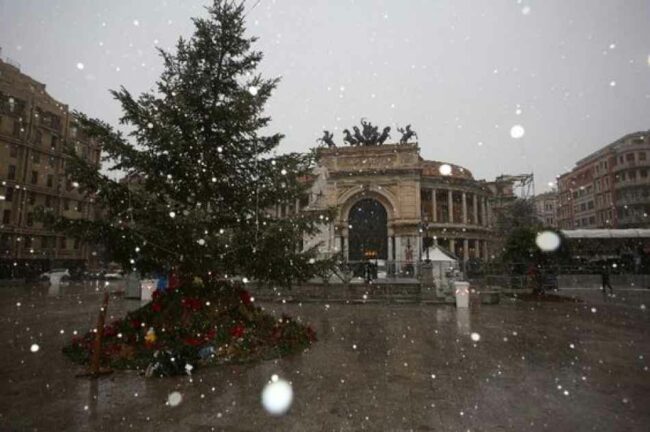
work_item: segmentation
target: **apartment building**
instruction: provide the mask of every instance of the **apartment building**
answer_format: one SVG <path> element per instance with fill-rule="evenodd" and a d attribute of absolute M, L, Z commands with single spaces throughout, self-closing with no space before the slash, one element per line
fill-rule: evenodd
<path fill-rule="evenodd" d="M 0 60 L 0 278 L 27 276 L 54 267 L 64 266 L 72 269 L 86 266 L 93 257 L 91 247 L 77 240 L 46 229 L 41 223 L 35 220 L 35 210 L 40 206 L 51 209 L 57 214 L 73 218 L 95 218 L 95 209 L 93 203 L 79 191 L 76 183 L 65 175 L 66 158 L 63 151 L 66 146 L 72 146 L 77 153 L 100 168 L 100 146 L 82 133 L 67 105 L 57 101 L 47 93 L 46 86 L 21 72 L 19 67 L 13 62 Z"/>
<path fill-rule="evenodd" d="M 563 229 L 594 228 L 650 228 L 650 131 L 642 131 L 629 134 L 578 161 L 574 169 L 558 177 L 558 226 Z"/>

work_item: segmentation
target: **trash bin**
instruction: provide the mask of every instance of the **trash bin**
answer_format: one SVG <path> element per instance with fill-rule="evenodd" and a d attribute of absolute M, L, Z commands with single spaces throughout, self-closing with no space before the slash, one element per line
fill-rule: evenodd
<path fill-rule="evenodd" d="M 140 275 L 136 272 L 131 272 L 126 275 L 126 290 L 125 297 L 128 298 L 141 299 L 141 288 Z"/>
<path fill-rule="evenodd" d="M 154 279 L 145 279 L 140 282 L 141 290 L 141 295 L 140 297 L 142 301 L 151 301 L 153 293 L 156 289 L 156 285 L 157 281 Z"/>
<path fill-rule="evenodd" d="M 455 281 L 454 284 L 454 288 L 456 304 L 457 308 L 469 308 L 469 282 Z"/>

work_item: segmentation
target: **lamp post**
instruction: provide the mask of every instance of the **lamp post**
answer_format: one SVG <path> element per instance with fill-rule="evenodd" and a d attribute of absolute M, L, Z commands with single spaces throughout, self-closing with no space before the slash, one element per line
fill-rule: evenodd
<path fill-rule="evenodd" d="M 428 231 L 429 225 L 427 219 L 425 219 L 419 223 L 419 231 L 421 239 L 421 245 L 425 248 L 426 262 L 430 262 L 429 252 L 429 248 L 433 245 L 433 239 L 429 236 Z M 423 230 L 425 235 L 423 242 L 422 240 L 422 236 Z"/>

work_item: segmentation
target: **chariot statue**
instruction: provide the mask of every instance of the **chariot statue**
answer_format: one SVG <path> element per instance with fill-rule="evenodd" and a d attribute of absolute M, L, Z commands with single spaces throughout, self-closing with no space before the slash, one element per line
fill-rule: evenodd
<path fill-rule="evenodd" d="M 418 138 L 416 132 L 411 129 L 411 125 L 410 124 L 403 128 L 397 127 L 398 132 L 399 132 L 403 135 L 400 139 L 400 144 L 407 144 L 410 139 L 414 137 Z"/>
<path fill-rule="evenodd" d="M 374 125 L 363 117 L 360 121 L 360 126 L 354 126 L 350 129 L 345 129 L 342 131 L 343 135 L 343 142 L 351 146 L 374 146 L 383 145 L 390 137 L 391 127 L 384 127 L 380 132 L 379 127 Z M 403 128 L 398 127 L 397 129 L 402 135 L 399 142 L 401 144 L 407 144 L 413 137 L 417 138 L 417 134 L 411 128 L 410 124 Z M 333 138 L 333 134 L 327 130 L 324 130 L 322 137 L 316 140 L 329 148 L 336 147 Z"/>
<path fill-rule="evenodd" d="M 328 130 L 324 130 L 323 132 L 323 136 L 322 137 L 317 139 L 317 142 L 319 142 L 325 145 L 330 148 L 336 147 L 336 146 L 333 140 L 333 133 L 329 132 Z"/>

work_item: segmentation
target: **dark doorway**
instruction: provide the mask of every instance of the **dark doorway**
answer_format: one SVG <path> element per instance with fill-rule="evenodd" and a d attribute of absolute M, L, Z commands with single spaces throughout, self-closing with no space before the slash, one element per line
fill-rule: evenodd
<path fill-rule="evenodd" d="M 369 259 L 379 259 L 386 260 L 388 257 L 388 249 L 387 212 L 381 203 L 373 199 L 367 198 L 359 201 L 354 205 L 350 211 L 348 220 L 349 230 L 349 261 L 359 261 Z"/>

